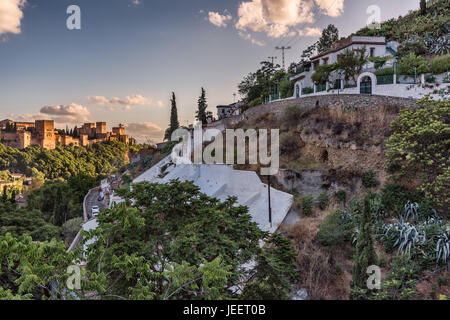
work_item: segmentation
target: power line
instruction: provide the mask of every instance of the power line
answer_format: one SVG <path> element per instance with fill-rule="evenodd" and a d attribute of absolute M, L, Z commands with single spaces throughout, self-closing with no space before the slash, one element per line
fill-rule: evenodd
<path fill-rule="evenodd" d="M 286 47 L 285 46 L 279 47 L 278 46 L 274 49 L 279 50 L 283 51 L 282 52 L 282 68 L 285 69 L 285 50 L 288 50 L 292 48 L 290 46 Z"/>

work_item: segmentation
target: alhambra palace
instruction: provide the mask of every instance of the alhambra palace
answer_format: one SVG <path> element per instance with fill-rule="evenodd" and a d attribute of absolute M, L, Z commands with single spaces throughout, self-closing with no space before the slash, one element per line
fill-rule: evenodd
<path fill-rule="evenodd" d="M 8 119 L 0 121 L 0 135 L 1 143 L 7 146 L 15 148 L 22 149 L 32 145 L 37 145 L 50 150 L 55 149 L 57 145 L 66 146 L 72 145 L 77 146 L 89 146 L 96 143 L 115 140 L 130 144 L 135 144 L 134 139 L 125 134 L 125 127 L 121 124 L 117 127 L 112 128 L 112 132 L 108 132 L 106 126 L 106 122 L 89 123 L 85 123 L 81 128 L 77 128 L 71 135 L 66 132 L 55 129 L 53 120 L 37 120 L 34 122 L 17 122 Z"/>

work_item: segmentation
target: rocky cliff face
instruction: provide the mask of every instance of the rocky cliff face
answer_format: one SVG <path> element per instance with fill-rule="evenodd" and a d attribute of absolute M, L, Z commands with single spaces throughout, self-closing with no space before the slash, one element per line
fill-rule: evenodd
<path fill-rule="evenodd" d="M 213 124 L 216 128 L 255 128 L 280 129 L 280 171 L 276 178 L 280 188 L 291 193 L 316 196 L 322 191 L 327 190 L 331 193 L 344 188 L 351 197 L 357 197 L 363 190 L 361 179 L 368 170 L 374 170 L 381 187 L 386 180 L 386 162 L 385 158 L 386 142 L 391 133 L 390 124 L 403 108 L 415 108 L 417 103 L 413 100 L 372 96 L 331 96 L 316 97 L 284 101 L 253 108 L 241 115 Z M 248 165 L 245 169 L 251 169 Z"/>

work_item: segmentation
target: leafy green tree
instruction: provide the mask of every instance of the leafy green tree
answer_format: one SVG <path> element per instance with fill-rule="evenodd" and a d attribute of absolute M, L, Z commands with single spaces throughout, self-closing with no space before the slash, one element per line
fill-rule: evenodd
<path fill-rule="evenodd" d="M 352 287 L 356 287 L 360 289 L 363 289 L 367 287 L 367 269 L 368 267 L 377 263 L 377 258 L 373 244 L 373 231 L 370 207 L 370 197 L 366 196 L 364 200 L 363 210 L 359 229 L 359 233 L 356 246 L 356 253 L 354 261 Z"/>
<path fill-rule="evenodd" d="M 400 169 L 393 176 L 398 179 L 408 176 L 408 180 L 415 179 L 421 181 L 419 188 L 426 198 L 431 200 L 447 214 L 450 203 L 450 125 L 449 121 L 450 107 L 450 101 L 446 99 L 441 101 L 435 101 L 427 97 L 418 102 L 419 106 L 417 109 L 408 109 L 401 112 L 398 118 L 391 125 L 393 132 L 387 144 L 388 148 L 387 157 L 391 167 Z"/>
<path fill-rule="evenodd" d="M 176 97 L 174 92 L 172 92 L 171 105 L 171 109 L 170 124 L 168 129 L 166 130 L 164 139 L 166 140 L 170 140 L 171 138 L 172 133 L 177 129 L 178 129 L 180 125 L 179 125 L 177 109 L 176 101 Z"/>
<path fill-rule="evenodd" d="M 361 73 L 363 65 L 366 63 L 366 48 L 364 47 L 360 49 L 348 50 L 350 49 L 346 49 L 342 54 L 338 55 L 338 63 L 339 67 L 342 71 L 346 81 L 352 80 L 350 79 L 355 80 L 355 77 Z"/>
<path fill-rule="evenodd" d="M 332 44 L 338 40 L 339 38 L 339 32 L 337 28 L 332 24 L 330 24 L 322 31 L 322 35 L 317 44 L 317 50 L 319 54 L 324 52 L 330 49 Z"/>
<path fill-rule="evenodd" d="M 274 76 L 280 72 L 280 66 L 272 63 L 268 61 L 263 61 L 260 63 L 261 67 L 255 72 L 251 73 L 246 76 L 242 82 L 238 85 L 239 93 L 244 96 L 246 101 L 250 103 L 256 99 L 264 99 L 272 93 L 274 86 Z M 275 80 L 280 79 L 279 77 Z"/>
<path fill-rule="evenodd" d="M 324 84 L 329 81 L 329 78 L 332 71 L 339 69 L 339 65 L 337 63 L 333 64 L 321 65 L 316 68 L 311 78 L 313 82 L 317 85 L 322 84 Z"/>
<path fill-rule="evenodd" d="M 421 56 L 416 56 L 415 52 L 410 52 L 409 54 L 400 59 L 399 64 L 399 70 L 402 74 L 409 75 L 420 74 L 425 73 L 429 71 L 429 65 L 428 60 Z"/>
<path fill-rule="evenodd" d="M 5 235 L 0 235 L 0 299 L 42 299 L 57 298 L 64 294 L 67 279 L 69 275 L 66 271 L 68 266 L 72 265 L 73 261 L 76 257 L 74 253 L 70 254 L 66 253 L 66 248 L 63 242 L 54 240 L 42 242 L 33 241 L 31 237 L 26 235 L 15 237 L 9 233 Z"/>
<path fill-rule="evenodd" d="M 260 288 L 267 288 L 273 298 L 286 298 L 289 291 L 291 282 L 298 278 L 295 263 L 295 254 L 291 249 L 289 240 L 261 231 L 248 214 L 248 207 L 236 206 L 236 198 L 230 198 L 223 202 L 200 193 L 199 188 L 191 182 L 172 181 L 167 184 L 155 184 L 146 182 L 133 185 L 133 191 L 122 190 L 117 192 L 127 201 L 103 212 L 98 218 L 99 226 L 88 234 L 85 241 L 96 236 L 96 242 L 90 245 L 87 251 L 87 277 L 89 281 L 84 284 L 87 289 L 95 291 L 100 298 L 147 299 L 218 299 L 240 298 L 239 293 L 232 293 L 231 287 L 243 289 L 247 297 L 259 297 L 263 294 Z M 261 241 L 265 242 L 266 246 L 260 247 Z"/>

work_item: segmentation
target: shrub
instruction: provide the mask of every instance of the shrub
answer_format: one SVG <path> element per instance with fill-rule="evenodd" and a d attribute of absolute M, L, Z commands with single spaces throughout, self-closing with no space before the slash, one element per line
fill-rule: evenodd
<path fill-rule="evenodd" d="M 431 62 L 431 72 L 434 74 L 441 74 L 445 72 L 449 69 L 450 69 L 450 54 L 447 54 L 447 55 L 439 57 L 434 58 Z"/>
<path fill-rule="evenodd" d="M 282 80 L 279 85 L 280 95 L 283 100 L 283 98 L 292 97 L 294 93 L 294 83 L 288 80 Z"/>
<path fill-rule="evenodd" d="M 304 110 L 297 106 L 291 106 L 286 109 L 284 113 L 282 118 L 283 122 L 288 124 L 289 125 L 297 125 L 298 123 L 301 119 L 304 113 Z"/>
<path fill-rule="evenodd" d="M 314 88 L 310 87 L 306 87 L 302 89 L 302 94 L 305 95 L 314 93 Z"/>
<path fill-rule="evenodd" d="M 428 49 L 423 41 L 418 41 L 416 42 L 406 42 L 399 46 L 397 54 L 398 57 L 401 58 L 412 53 L 413 53 L 418 56 L 421 55 L 427 54 Z"/>
<path fill-rule="evenodd" d="M 280 138 L 280 150 L 283 155 L 290 155 L 298 151 L 299 147 L 298 141 L 294 134 L 289 133 L 283 133 Z"/>
<path fill-rule="evenodd" d="M 338 199 L 339 202 L 345 205 L 346 201 L 346 199 L 347 195 L 345 190 L 340 190 L 336 192 L 335 193 L 334 195 L 336 199 Z"/>
<path fill-rule="evenodd" d="M 365 171 L 362 176 L 362 182 L 365 188 L 372 188 L 377 186 L 378 184 L 378 182 L 375 177 L 376 177 L 376 173 L 374 170 L 370 169 L 366 171 Z"/>
<path fill-rule="evenodd" d="M 375 73 L 375 75 L 379 76 L 383 76 L 392 75 L 394 74 L 394 69 L 393 67 L 391 68 L 387 68 L 379 70 L 378 69 Z"/>
<path fill-rule="evenodd" d="M 302 198 L 302 211 L 304 215 L 308 216 L 312 214 L 313 204 L 313 197 L 311 196 L 306 196 Z"/>
<path fill-rule="evenodd" d="M 419 74 L 425 73 L 429 71 L 428 61 L 423 57 L 421 56 L 417 56 L 413 53 L 412 52 L 408 55 L 407 55 L 400 59 L 399 64 L 399 69 L 401 74 L 410 75 L 412 75 L 416 73 Z"/>
<path fill-rule="evenodd" d="M 316 200 L 318 206 L 321 210 L 325 210 L 328 205 L 329 200 L 327 192 L 326 193 L 325 191 L 320 193 Z"/>
<path fill-rule="evenodd" d="M 324 222 L 319 225 L 319 230 L 317 234 L 317 239 L 321 245 L 328 246 L 338 246 L 342 245 L 346 242 L 350 241 L 352 234 L 353 226 L 351 222 L 347 220 L 342 219 L 342 214 L 343 214 L 341 210 L 336 210 L 326 218 Z"/>
<path fill-rule="evenodd" d="M 254 99 L 254 100 L 250 102 L 250 107 L 254 107 L 262 104 L 263 102 L 261 98 L 258 98 Z"/>
<path fill-rule="evenodd" d="M 413 197 L 411 195 L 402 185 L 394 183 L 387 183 L 384 187 L 381 194 L 381 200 L 384 208 L 388 209 L 393 213 L 399 213 L 403 212 L 403 208 L 407 201 Z"/>

